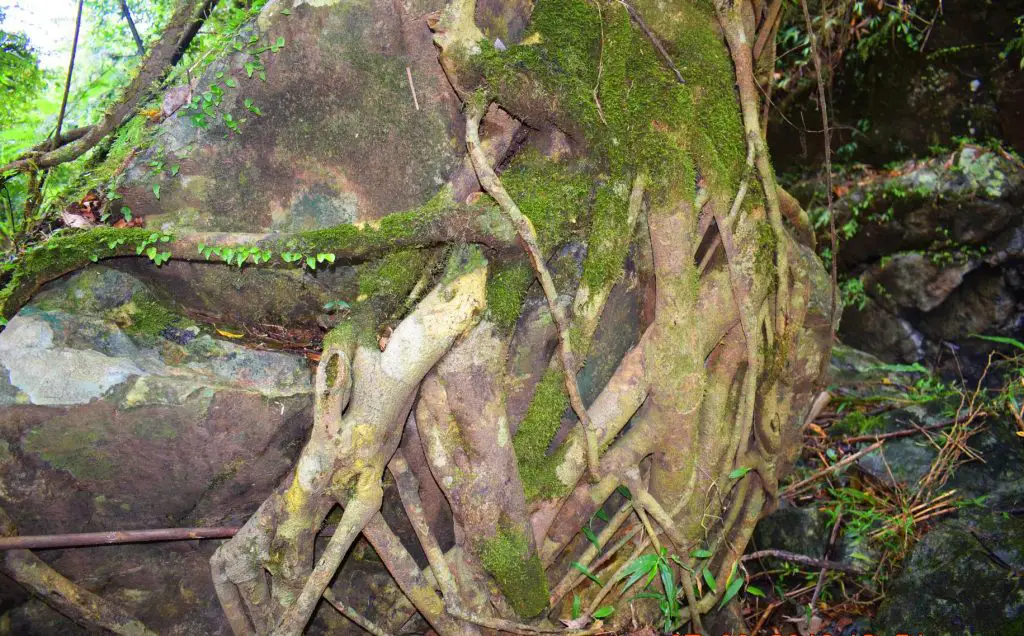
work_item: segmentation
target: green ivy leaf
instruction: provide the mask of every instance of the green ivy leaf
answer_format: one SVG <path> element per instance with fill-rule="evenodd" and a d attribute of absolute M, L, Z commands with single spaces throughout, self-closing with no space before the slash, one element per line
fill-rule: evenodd
<path fill-rule="evenodd" d="M 122 206 L 121 211 L 122 215 L 126 222 L 131 222 L 133 218 L 131 209 L 127 206 Z"/>
<path fill-rule="evenodd" d="M 155 197 L 158 201 L 160 198 L 160 184 L 156 183 L 157 184 L 153 184 L 152 190 Z"/>
<path fill-rule="evenodd" d="M 748 467 L 741 467 L 735 469 L 729 473 L 728 478 L 731 479 L 739 479 L 745 476 L 752 469 Z"/>
<path fill-rule="evenodd" d="M 313 256 L 307 256 L 306 259 L 306 263 L 308 267 L 312 270 L 316 270 L 316 258 Z"/>
<path fill-rule="evenodd" d="M 611 616 L 615 611 L 614 607 L 610 606 L 604 606 L 599 608 L 594 612 L 593 617 L 597 619 L 602 619 Z"/>

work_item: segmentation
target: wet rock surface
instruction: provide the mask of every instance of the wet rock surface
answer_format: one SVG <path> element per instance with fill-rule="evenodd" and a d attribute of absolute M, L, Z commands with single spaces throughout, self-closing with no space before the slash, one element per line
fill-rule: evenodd
<path fill-rule="evenodd" d="M 311 381 L 306 361 L 300 355 L 253 350 L 213 336 L 161 304 L 139 280 L 109 267 L 94 267 L 51 285 L 13 319 L 0 336 L 0 500 L 24 535 L 172 527 L 238 525 L 246 519 L 293 464 L 311 421 Z M 208 559 L 215 545 L 208 541 L 174 544 L 123 546 L 40 553 L 61 573 L 108 598 L 120 602 L 160 633 L 220 633 L 222 617 L 210 583 Z M 50 611 L 30 604 L 12 613 L 14 633 L 69 633 Z M 20 597 L 9 584 L 2 586 L 4 601 Z"/>
<path fill-rule="evenodd" d="M 846 305 L 840 326 L 840 337 L 847 343 L 891 362 L 911 363 L 920 361 L 936 365 L 953 376 L 956 354 L 969 377 L 979 377 L 991 344 L 974 338 L 975 333 L 1021 338 L 1024 326 L 1024 168 L 1006 153 L 967 145 L 952 155 L 901 164 L 891 171 L 871 171 L 855 174 L 841 187 L 848 191 L 836 204 L 837 224 L 843 237 L 839 260 L 840 278 L 844 280 Z"/>

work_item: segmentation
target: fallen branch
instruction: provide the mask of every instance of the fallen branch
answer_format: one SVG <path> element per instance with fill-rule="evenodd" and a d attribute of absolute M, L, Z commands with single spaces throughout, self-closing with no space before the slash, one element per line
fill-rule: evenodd
<path fill-rule="evenodd" d="M 126 636 L 156 636 L 146 626 L 121 608 L 80 587 L 54 570 L 29 550 L 20 549 L 8 551 L 0 558 L 0 571 L 36 596 L 50 607 L 86 628 L 99 629 Z M 10 537 L 16 534 L 16 527 L 5 511 L 0 507 L 0 534 Z"/>
<path fill-rule="evenodd" d="M 858 452 L 848 456 L 805 479 L 789 486 L 780 494 L 783 496 L 791 496 L 811 483 L 857 460 L 882 446 L 883 441 L 878 441 L 873 444 Z"/>
<path fill-rule="evenodd" d="M 839 441 L 848 444 L 871 441 L 886 440 L 911 436 L 928 431 L 937 430 L 950 426 L 963 423 L 973 418 L 987 416 L 986 412 L 980 412 L 968 417 L 961 417 L 953 418 L 937 423 L 925 426 L 921 426 L 911 429 L 903 429 L 886 433 L 862 435 L 845 438 Z"/>
<path fill-rule="evenodd" d="M 139 256 L 138 246 L 148 244 L 171 260 L 198 261 L 245 264 L 247 259 L 239 248 L 261 253 L 260 266 L 303 267 L 306 260 L 284 261 L 285 253 L 300 253 L 315 260 L 317 254 L 332 254 L 331 258 L 341 262 L 360 262 L 394 250 L 461 242 L 482 244 L 493 248 L 508 247 L 514 239 L 514 233 L 500 213 L 492 208 L 450 204 L 430 209 L 392 214 L 376 223 L 360 227 L 344 224 L 330 228 L 289 234 L 191 233 L 161 241 L 162 233 L 140 228 L 120 229 L 105 227 L 53 237 L 44 245 L 21 256 L 11 277 L 0 291 L 0 317 L 10 319 L 43 284 L 95 262 L 109 258 Z M 206 249 L 217 250 L 213 253 L 205 253 Z"/>
<path fill-rule="evenodd" d="M 135 543 L 230 538 L 238 531 L 238 527 L 192 527 L 190 528 L 168 528 L 156 529 L 44 535 L 8 536 L 0 537 L 0 551 L 23 549 L 27 550 L 48 549 L 58 549 L 107 545 L 115 545 Z"/>
<path fill-rule="evenodd" d="M 811 557 L 782 550 L 769 549 L 754 552 L 743 556 L 741 560 L 745 562 L 767 558 L 774 558 L 810 567 L 839 571 L 855 574 L 862 574 L 863 570 L 851 564 Z"/>

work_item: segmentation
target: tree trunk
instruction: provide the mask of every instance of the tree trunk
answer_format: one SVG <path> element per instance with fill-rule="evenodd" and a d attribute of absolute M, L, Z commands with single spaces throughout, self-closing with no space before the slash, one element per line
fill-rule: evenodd
<path fill-rule="evenodd" d="M 452 130 L 465 130 L 463 163 L 428 211 L 388 216 L 380 224 L 284 235 L 176 235 L 156 246 L 172 259 L 212 258 L 254 267 L 382 258 L 361 270 L 361 295 L 327 336 L 317 374 L 313 431 L 292 473 L 211 561 L 216 590 L 235 634 L 300 634 L 354 540 L 363 533 L 422 616 L 440 634 L 558 631 L 560 618 L 580 629 L 597 621 L 625 625 L 632 613 L 667 630 L 693 623 L 742 586 L 738 564 L 758 518 L 777 503 L 779 480 L 792 461 L 832 343 L 832 284 L 810 246 L 803 212 L 778 190 L 763 138 L 758 79 L 774 60 L 771 41 L 754 60 L 753 43 L 772 30 L 777 12 L 760 0 L 622 0 L 450 0 L 443 10 L 420 19 L 432 30 L 438 62 L 462 104 Z M 41 283 L 95 259 L 145 251 L 148 231 L 119 244 L 96 232 L 69 237 L 59 263 L 28 257 L 0 299 L 8 317 Z M 380 514 L 384 473 L 393 478 L 430 566 L 422 572 Z M 617 329 L 609 300 L 634 304 L 642 326 L 635 344 L 613 361 L 594 344 Z M 336 504 L 345 510 L 325 549 L 315 554 L 316 535 Z M 626 590 L 627 575 L 657 574 L 647 591 L 663 599 L 635 598 L 643 583 Z M 450 507 L 455 546 L 441 549 L 442 516 L 427 512 Z"/>

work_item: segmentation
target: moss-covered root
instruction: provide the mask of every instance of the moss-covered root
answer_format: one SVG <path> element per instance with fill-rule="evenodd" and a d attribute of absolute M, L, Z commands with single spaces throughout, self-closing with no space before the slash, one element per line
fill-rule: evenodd
<path fill-rule="evenodd" d="M 397 250 L 463 242 L 503 249 L 513 244 L 515 233 L 499 210 L 488 206 L 454 205 L 446 189 L 422 208 L 390 215 L 375 223 L 361 226 L 346 224 L 324 229 L 289 234 L 193 233 L 177 236 L 139 228 L 119 229 L 105 227 L 59 235 L 21 256 L 0 293 L 0 317 L 10 319 L 43 284 L 103 259 L 128 256 L 148 257 L 158 263 L 168 260 L 209 261 L 238 266 L 315 267 L 317 263 L 360 262 Z"/>
<path fill-rule="evenodd" d="M 375 342 L 364 342 L 342 326 L 331 331 L 317 376 L 316 425 L 288 483 L 271 496 L 233 539 L 220 547 L 211 561 L 217 593 L 236 633 L 300 634 L 353 540 L 379 511 L 382 496 L 381 479 L 386 462 L 395 454 L 401 435 L 407 407 L 423 377 L 449 349 L 457 337 L 473 326 L 485 303 L 486 260 L 477 246 L 454 249 L 442 280 L 395 329 L 385 351 L 379 351 Z M 316 530 L 335 501 L 346 508 L 339 526 L 315 569 L 309 570 Z M 352 349 L 351 392 L 347 360 Z M 269 587 L 262 571 L 274 575 Z M 350 402 L 342 417 L 342 402 Z"/>
<path fill-rule="evenodd" d="M 558 294 L 538 242 L 538 237 L 531 221 L 520 210 L 506 190 L 491 166 L 483 150 L 479 135 L 479 127 L 486 109 L 483 105 L 470 103 L 467 108 L 466 127 L 466 143 L 468 152 L 482 187 L 493 197 L 508 218 L 525 248 L 535 274 L 541 286 L 558 333 L 558 348 L 564 374 L 564 382 L 571 406 L 579 419 L 586 440 L 587 462 L 591 476 L 595 481 L 599 479 L 598 446 L 576 379 L 576 367 L 569 335 L 569 323 L 564 311 L 558 300 Z"/>
<path fill-rule="evenodd" d="M 540 559 L 527 537 L 518 529 L 505 526 L 499 528 L 495 535 L 483 539 L 478 556 L 483 566 L 495 579 L 512 606 L 519 615 L 527 618 L 535 616 L 544 611 L 548 605 L 548 586 Z"/>
<path fill-rule="evenodd" d="M 87 629 L 96 629 L 126 636 L 155 636 L 146 626 L 119 607 L 81 588 L 55 571 L 28 550 L 7 550 L 0 560 L 0 572 L 17 582 L 49 606 Z M 0 536 L 13 536 L 17 534 L 14 523 L 4 510 L 0 507 Z"/>

